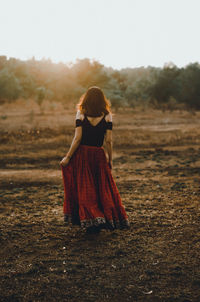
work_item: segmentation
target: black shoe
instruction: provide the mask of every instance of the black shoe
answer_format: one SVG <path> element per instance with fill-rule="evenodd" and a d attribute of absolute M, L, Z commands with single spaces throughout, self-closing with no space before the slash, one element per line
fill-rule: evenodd
<path fill-rule="evenodd" d="M 86 230 L 86 233 L 89 234 L 99 234 L 101 230 L 100 229 L 98 226 L 90 226 L 92 227 L 88 227 Z"/>

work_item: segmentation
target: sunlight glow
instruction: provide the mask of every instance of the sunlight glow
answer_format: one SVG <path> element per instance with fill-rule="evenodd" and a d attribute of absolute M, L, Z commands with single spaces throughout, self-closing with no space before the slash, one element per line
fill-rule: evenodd
<path fill-rule="evenodd" d="M 173 62 L 178 66 L 183 66 L 191 62 L 200 61 L 200 42 L 198 38 L 198 32 L 200 25 L 199 13 L 200 9 L 200 2 L 196 0 L 170 0 L 166 1 L 156 0 L 16 0 L 0 0 L 0 55 L 25 59 L 33 57 L 37 59 L 48 58 L 55 62 L 74 62 L 78 59 L 86 58 L 95 59 L 104 65 L 116 68 L 144 66 L 162 66 L 167 62 Z"/>

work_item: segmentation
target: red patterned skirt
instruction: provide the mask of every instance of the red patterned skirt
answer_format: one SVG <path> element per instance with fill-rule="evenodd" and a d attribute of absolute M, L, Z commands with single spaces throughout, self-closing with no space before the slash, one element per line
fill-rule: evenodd
<path fill-rule="evenodd" d="M 79 225 L 84 228 L 87 228 L 93 226 L 100 226 L 103 228 L 113 229 L 120 228 L 129 228 L 129 223 L 127 215 L 121 201 L 120 195 L 112 175 L 103 147 L 80 145 L 73 155 L 69 163 L 66 167 L 61 166 L 63 178 L 64 190 L 64 204 L 63 208 L 64 212 L 64 218 L 66 222 L 70 222 L 74 225 Z"/>

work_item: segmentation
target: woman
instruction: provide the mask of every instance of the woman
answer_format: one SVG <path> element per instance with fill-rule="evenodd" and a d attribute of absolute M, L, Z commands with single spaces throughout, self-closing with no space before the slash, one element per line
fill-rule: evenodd
<path fill-rule="evenodd" d="M 112 117 L 108 100 L 105 97 L 101 89 L 97 87 L 90 87 L 87 91 L 81 98 L 77 108 L 75 134 L 70 148 L 66 155 L 60 162 L 62 170 L 64 189 L 64 218 L 65 222 L 70 222 L 75 225 L 79 225 L 87 230 L 87 233 L 97 233 L 103 228 L 113 230 L 116 228 L 129 228 L 129 222 L 117 188 L 111 173 L 112 165 Z M 108 160 L 102 146 L 105 138 Z"/>

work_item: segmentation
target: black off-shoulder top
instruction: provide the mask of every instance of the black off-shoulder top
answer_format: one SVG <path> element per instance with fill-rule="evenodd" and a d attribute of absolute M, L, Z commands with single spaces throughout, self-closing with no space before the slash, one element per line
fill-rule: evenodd
<path fill-rule="evenodd" d="M 93 126 L 87 118 L 87 117 L 85 114 L 83 120 L 79 119 L 81 118 L 76 119 L 76 127 L 82 126 L 82 134 L 81 145 L 95 146 L 100 147 L 103 145 L 104 139 L 105 134 L 107 129 L 112 130 L 112 121 L 106 121 L 105 118 L 105 114 L 104 116 L 99 122 L 97 125 Z"/>

